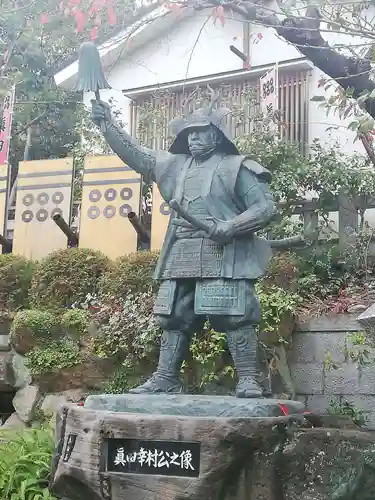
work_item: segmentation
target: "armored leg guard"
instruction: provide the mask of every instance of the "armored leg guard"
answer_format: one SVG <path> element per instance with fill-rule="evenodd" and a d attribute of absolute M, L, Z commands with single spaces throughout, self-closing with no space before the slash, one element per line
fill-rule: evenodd
<path fill-rule="evenodd" d="M 263 391 L 256 379 L 257 377 L 257 335 L 253 327 L 248 327 L 227 332 L 228 346 L 233 359 L 239 380 L 236 389 L 236 397 L 243 398 L 258 398 L 263 396 Z"/>
<path fill-rule="evenodd" d="M 162 336 L 158 366 L 157 370 L 150 379 L 143 384 L 128 391 L 133 394 L 150 393 L 182 393 L 182 386 L 180 380 L 180 372 L 182 363 L 187 357 L 189 346 L 189 336 L 179 331 L 164 331 Z"/>

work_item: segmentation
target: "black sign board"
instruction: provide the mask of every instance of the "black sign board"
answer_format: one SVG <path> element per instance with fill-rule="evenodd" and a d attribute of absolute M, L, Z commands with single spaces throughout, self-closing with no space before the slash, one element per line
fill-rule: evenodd
<path fill-rule="evenodd" d="M 139 474 L 190 477 L 198 477 L 200 466 L 200 443 L 196 442 L 156 441 L 150 441 L 134 439 L 107 439 L 105 443 L 106 455 L 106 472 L 112 472 L 130 474 Z"/>
<path fill-rule="evenodd" d="M 76 442 L 77 436 L 76 434 L 69 434 L 66 445 L 63 457 L 63 462 L 67 462 L 69 459 L 72 453 Z"/>

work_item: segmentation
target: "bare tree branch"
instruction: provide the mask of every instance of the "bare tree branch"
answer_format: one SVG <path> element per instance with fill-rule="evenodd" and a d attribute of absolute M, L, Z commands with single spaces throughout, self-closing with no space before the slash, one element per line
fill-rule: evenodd
<path fill-rule="evenodd" d="M 18 130 L 13 133 L 12 136 L 13 137 L 20 135 L 25 132 L 28 131 L 29 128 L 34 125 L 41 121 L 42 119 L 46 114 L 48 110 L 48 108 L 41 113 L 37 116 L 31 120 Z"/>
<path fill-rule="evenodd" d="M 308 6 L 305 17 L 295 17 L 291 16 L 281 20 L 277 13 L 253 1 L 234 2 L 230 1 L 219 3 L 225 7 L 242 16 L 245 20 L 258 23 L 265 26 L 274 28 L 278 35 L 293 45 L 317 67 L 338 83 L 344 90 L 354 89 L 353 97 L 357 98 L 365 91 L 371 91 L 375 89 L 375 84 L 369 77 L 371 66 L 368 56 L 362 59 L 355 57 L 348 57 L 343 55 L 331 48 L 322 36 L 320 29 L 321 14 L 316 6 Z M 200 2 L 195 5 L 196 9 L 212 8 L 220 4 L 215 0 Z M 375 119 L 375 100 L 367 100 L 364 105 L 368 113 Z"/>

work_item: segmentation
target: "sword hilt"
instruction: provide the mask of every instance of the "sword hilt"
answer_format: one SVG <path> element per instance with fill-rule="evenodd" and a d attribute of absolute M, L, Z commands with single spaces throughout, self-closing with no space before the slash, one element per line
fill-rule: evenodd
<path fill-rule="evenodd" d="M 175 199 L 173 199 L 169 202 L 169 206 L 183 219 L 190 223 L 195 229 L 202 230 L 206 232 L 210 232 L 211 230 L 211 225 L 207 223 L 196 218 L 185 211 Z"/>
<path fill-rule="evenodd" d="M 174 210 L 177 212 L 179 212 L 180 208 L 180 206 L 177 201 L 176 199 L 172 199 L 169 203 L 169 206 Z"/>

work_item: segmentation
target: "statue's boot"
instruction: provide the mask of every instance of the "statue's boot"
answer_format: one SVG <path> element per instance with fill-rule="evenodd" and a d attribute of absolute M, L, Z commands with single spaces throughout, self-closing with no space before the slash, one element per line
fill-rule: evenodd
<path fill-rule="evenodd" d="M 236 389 L 236 397 L 241 398 L 254 398 L 263 397 L 263 390 L 257 380 L 257 359 L 258 341 L 255 329 L 251 327 L 234 330 L 227 332 L 227 337 L 229 349 L 233 359 L 239 380 Z"/>
<path fill-rule="evenodd" d="M 180 379 L 180 372 L 182 364 L 188 355 L 189 345 L 189 336 L 179 331 L 164 331 L 162 335 L 159 359 L 157 371 L 152 376 L 152 377 L 143 384 L 128 391 L 133 394 L 150 393 L 182 393 L 182 385 Z"/>

